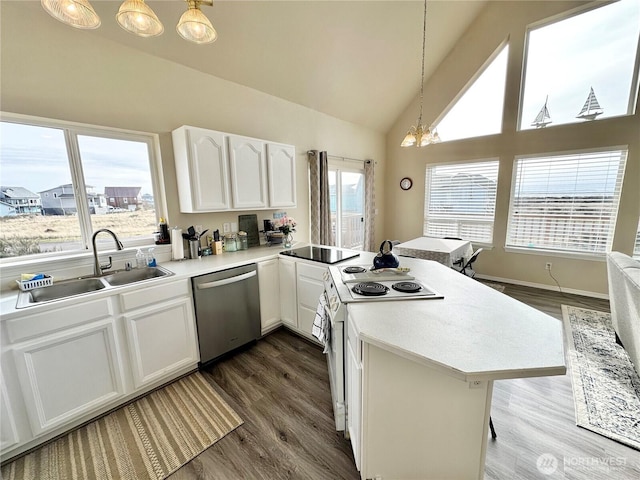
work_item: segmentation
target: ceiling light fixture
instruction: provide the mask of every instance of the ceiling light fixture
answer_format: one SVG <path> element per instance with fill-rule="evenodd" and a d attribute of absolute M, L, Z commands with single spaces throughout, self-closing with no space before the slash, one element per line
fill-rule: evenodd
<path fill-rule="evenodd" d="M 209 20 L 201 11 L 199 7 L 201 3 L 211 6 L 213 5 L 213 0 L 186 0 L 189 6 L 188 10 L 182 15 L 176 29 L 180 36 L 187 40 L 200 44 L 211 43 L 217 39 L 217 33 Z"/>
<path fill-rule="evenodd" d="M 116 20 L 122 28 L 138 36 L 145 37 L 157 36 L 163 33 L 164 28 L 157 16 L 144 0 L 124 0 L 116 16 Z M 42 7 L 56 19 L 75 28 L 92 29 L 98 28 L 102 22 L 88 0 L 41 0 Z M 213 0 L 184 0 L 188 5 L 187 11 L 183 14 L 178 23 L 176 29 L 179 35 L 186 40 L 200 44 L 211 43 L 217 39 L 217 33 L 210 21 L 200 10 L 200 5 L 213 6 Z"/>
<path fill-rule="evenodd" d="M 88 0 L 41 0 L 42 7 L 54 18 L 73 27 L 81 29 L 94 29 L 99 27 L 101 23 L 100 19 L 91 5 Z"/>
<path fill-rule="evenodd" d="M 423 28 L 422 51 L 422 71 L 420 89 L 420 113 L 415 126 L 411 126 L 404 139 L 401 143 L 401 147 L 407 147 L 412 146 L 421 147 L 440 142 L 440 137 L 435 129 L 428 128 L 422 124 L 423 102 L 423 98 L 425 62 L 426 25 L 427 0 L 424 3 Z"/>
<path fill-rule="evenodd" d="M 142 0 L 125 0 L 120 7 L 116 16 L 116 20 L 122 28 L 131 33 L 143 37 L 150 37 L 159 35 L 163 33 L 164 27 L 152 9 Z"/>

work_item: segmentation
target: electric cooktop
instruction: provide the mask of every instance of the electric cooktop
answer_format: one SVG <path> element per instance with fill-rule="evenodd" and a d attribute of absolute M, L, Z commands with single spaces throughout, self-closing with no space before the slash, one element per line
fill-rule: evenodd
<path fill-rule="evenodd" d="M 343 251 L 335 249 L 311 246 L 307 246 L 288 250 L 282 250 L 279 254 L 313 261 L 326 264 L 334 264 L 360 255 L 358 253 Z"/>

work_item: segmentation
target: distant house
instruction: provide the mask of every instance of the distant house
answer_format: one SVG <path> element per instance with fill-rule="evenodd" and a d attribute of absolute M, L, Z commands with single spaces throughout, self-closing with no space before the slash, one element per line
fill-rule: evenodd
<path fill-rule="evenodd" d="M 0 217 L 15 216 L 16 214 L 16 208 L 4 202 L 0 201 Z"/>
<path fill-rule="evenodd" d="M 110 207 L 119 208 L 130 210 L 135 210 L 139 208 L 142 203 L 141 187 L 105 187 L 105 196 Z"/>
<path fill-rule="evenodd" d="M 0 202 L 10 206 L 14 209 L 13 213 L 8 213 L 8 215 L 19 214 L 41 214 L 41 205 L 40 196 L 22 187 L 0 186 Z M 3 217 L 5 210 L 9 211 L 10 209 L 2 208 Z"/>
<path fill-rule="evenodd" d="M 42 204 L 42 210 L 44 215 L 68 215 L 77 213 L 74 188 L 72 184 L 65 184 L 51 189 L 39 192 Z M 104 195 L 95 193 L 93 186 L 86 185 L 86 189 L 90 212 L 93 214 L 102 211 L 106 211 L 107 204 Z"/>

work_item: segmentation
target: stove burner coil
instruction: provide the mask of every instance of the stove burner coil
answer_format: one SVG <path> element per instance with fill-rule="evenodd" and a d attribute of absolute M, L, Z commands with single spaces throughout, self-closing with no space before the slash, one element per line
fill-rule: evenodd
<path fill-rule="evenodd" d="M 392 287 L 394 290 L 405 293 L 415 293 L 419 292 L 424 288 L 420 284 L 410 281 L 402 281 L 393 284 Z"/>
<path fill-rule="evenodd" d="M 389 289 L 388 287 L 379 283 L 375 282 L 362 282 L 358 283 L 352 287 L 352 291 L 357 294 L 365 296 L 380 296 L 388 294 Z"/>
<path fill-rule="evenodd" d="M 343 272 L 347 274 L 351 274 L 362 273 L 366 272 L 366 269 L 362 267 L 358 266 L 350 266 L 343 269 Z"/>

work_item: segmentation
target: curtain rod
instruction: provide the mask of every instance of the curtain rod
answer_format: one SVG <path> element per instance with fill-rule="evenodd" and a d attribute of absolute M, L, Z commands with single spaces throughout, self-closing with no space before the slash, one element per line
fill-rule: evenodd
<path fill-rule="evenodd" d="M 370 163 L 374 161 L 370 159 L 362 160 L 339 156 L 337 155 L 332 155 L 327 153 L 327 157 L 331 157 L 335 159 L 339 159 L 345 161 L 359 163 L 359 164 Z M 306 153 L 310 154 L 314 154 L 315 150 L 310 150 Z"/>

